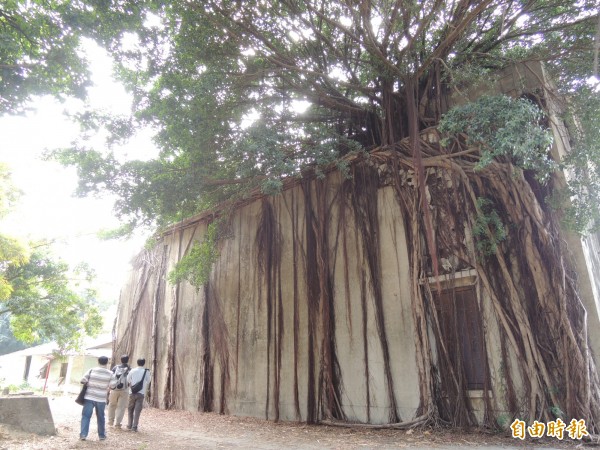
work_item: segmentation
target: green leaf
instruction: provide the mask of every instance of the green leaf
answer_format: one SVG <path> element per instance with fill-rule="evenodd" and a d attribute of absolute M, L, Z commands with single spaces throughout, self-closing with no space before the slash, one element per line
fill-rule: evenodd
<path fill-rule="evenodd" d="M 208 225 L 206 233 L 202 241 L 196 241 L 188 253 L 182 257 L 168 276 L 170 284 L 177 284 L 185 280 L 198 289 L 208 281 L 213 265 L 217 261 L 219 254 L 217 246 L 218 224 L 214 222 Z"/>

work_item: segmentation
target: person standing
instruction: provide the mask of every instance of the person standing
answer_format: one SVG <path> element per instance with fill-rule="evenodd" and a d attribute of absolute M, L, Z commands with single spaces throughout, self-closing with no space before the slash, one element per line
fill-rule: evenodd
<path fill-rule="evenodd" d="M 108 357 L 102 356 L 98 358 L 98 367 L 90 369 L 84 376 L 81 381 L 82 384 L 87 384 L 87 389 L 84 398 L 85 402 L 83 406 L 82 413 L 80 435 L 80 440 L 86 440 L 88 435 L 91 416 L 94 410 L 96 412 L 99 440 L 106 440 L 105 423 L 106 392 L 114 375 L 106 366 L 108 363 Z"/>
<path fill-rule="evenodd" d="M 144 400 L 151 378 L 150 370 L 144 368 L 145 363 L 145 359 L 141 358 L 137 360 L 138 367 L 130 371 L 127 379 L 129 386 L 128 417 L 128 422 L 127 429 L 132 431 L 137 432 L 139 419 L 143 405 Z M 132 392 L 132 387 L 143 380 L 141 389 L 137 392 Z"/>
<path fill-rule="evenodd" d="M 108 416 L 108 425 L 121 429 L 122 421 L 128 402 L 129 392 L 128 388 L 127 377 L 131 368 L 128 364 L 129 359 L 128 355 L 121 355 L 121 364 L 113 367 L 112 371 L 115 377 L 110 384 Z"/>

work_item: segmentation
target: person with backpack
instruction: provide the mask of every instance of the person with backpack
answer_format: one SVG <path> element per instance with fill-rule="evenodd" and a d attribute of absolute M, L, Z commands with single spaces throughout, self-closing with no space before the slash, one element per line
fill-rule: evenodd
<path fill-rule="evenodd" d="M 137 432 L 139 419 L 143 406 L 144 398 L 151 380 L 151 374 L 149 370 L 144 368 L 145 362 L 144 357 L 137 360 L 138 367 L 130 371 L 127 380 L 129 386 L 128 419 L 127 430 Z"/>
<path fill-rule="evenodd" d="M 121 428 L 122 422 L 128 402 L 129 392 L 127 378 L 131 369 L 128 363 L 129 359 L 129 355 L 121 355 L 121 364 L 113 367 L 112 370 L 114 377 L 110 384 L 108 416 L 108 424 L 118 429 Z"/>

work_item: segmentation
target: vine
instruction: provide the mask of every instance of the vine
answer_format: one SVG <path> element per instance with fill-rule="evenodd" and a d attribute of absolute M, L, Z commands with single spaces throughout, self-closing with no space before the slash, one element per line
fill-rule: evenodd
<path fill-rule="evenodd" d="M 219 251 L 217 246 L 218 240 L 218 222 L 213 222 L 208 225 L 206 233 L 202 241 L 196 241 L 188 253 L 182 257 L 180 261 L 176 263 L 174 269 L 168 274 L 168 279 L 171 284 L 177 284 L 183 281 L 187 281 L 198 290 L 208 282 L 213 265 L 219 259 Z"/>
<path fill-rule="evenodd" d="M 475 239 L 477 249 L 485 256 L 491 256 L 496 254 L 499 243 L 505 240 L 507 236 L 506 230 L 497 212 L 493 207 L 492 201 L 486 198 L 478 197 L 476 203 L 476 207 L 478 212 L 473 227 L 473 235 Z"/>

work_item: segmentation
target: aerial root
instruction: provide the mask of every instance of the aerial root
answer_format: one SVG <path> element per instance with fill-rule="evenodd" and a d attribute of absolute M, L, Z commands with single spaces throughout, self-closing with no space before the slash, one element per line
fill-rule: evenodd
<path fill-rule="evenodd" d="M 433 421 L 432 414 L 425 414 L 412 420 L 395 423 L 383 424 L 374 424 L 356 423 L 344 421 L 326 420 L 322 420 L 318 423 L 324 425 L 351 428 L 378 429 L 410 429 L 425 426 Z"/>

